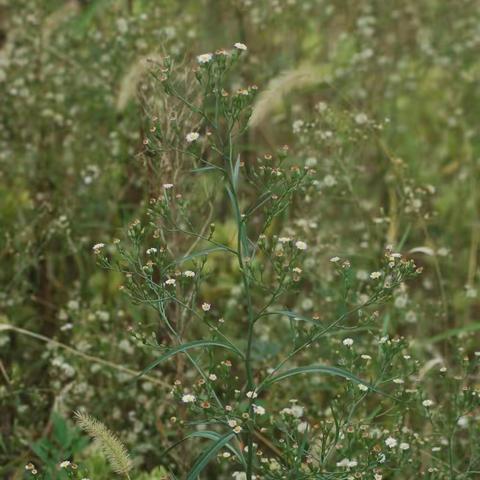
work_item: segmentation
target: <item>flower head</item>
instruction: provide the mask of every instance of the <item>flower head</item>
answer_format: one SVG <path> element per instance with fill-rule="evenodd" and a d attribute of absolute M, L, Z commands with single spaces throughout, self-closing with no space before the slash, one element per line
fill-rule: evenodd
<path fill-rule="evenodd" d="M 245 44 L 238 42 L 234 44 L 234 47 L 238 50 L 242 51 L 246 51 L 247 50 L 247 46 Z"/>
<path fill-rule="evenodd" d="M 197 56 L 197 62 L 200 64 L 205 64 L 211 61 L 213 57 L 214 56 L 210 53 L 206 53 Z"/>
<path fill-rule="evenodd" d="M 184 394 L 182 397 L 182 402 L 185 403 L 194 403 L 196 399 L 196 397 L 192 394 Z"/>
<path fill-rule="evenodd" d="M 307 248 L 307 244 L 305 242 L 301 241 L 297 241 L 296 243 L 295 241 L 295 247 L 299 250 L 306 250 Z"/>
<path fill-rule="evenodd" d="M 186 141 L 189 143 L 191 143 L 197 140 L 200 136 L 198 132 L 191 132 L 186 135 Z"/>

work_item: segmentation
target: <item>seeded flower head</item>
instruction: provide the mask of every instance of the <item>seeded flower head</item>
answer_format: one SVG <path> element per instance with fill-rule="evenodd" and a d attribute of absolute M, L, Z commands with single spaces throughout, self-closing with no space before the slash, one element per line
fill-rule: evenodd
<path fill-rule="evenodd" d="M 82 412 L 76 411 L 75 415 L 77 423 L 82 430 L 83 430 L 98 443 L 102 451 L 108 460 L 113 470 L 120 475 L 127 475 L 132 467 L 132 462 L 126 448 L 117 437 L 114 433 L 109 430 L 103 423 L 87 414 Z"/>

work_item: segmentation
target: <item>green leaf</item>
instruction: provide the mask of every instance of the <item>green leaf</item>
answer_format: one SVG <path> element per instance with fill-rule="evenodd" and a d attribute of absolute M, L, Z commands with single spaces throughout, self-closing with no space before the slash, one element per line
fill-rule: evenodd
<path fill-rule="evenodd" d="M 181 258 L 176 260 L 175 263 L 180 264 L 195 258 L 208 255 L 211 253 L 215 252 L 224 251 L 232 253 L 236 253 L 233 250 L 225 246 L 219 245 L 214 247 L 213 247 L 192 253 L 192 254 L 182 257 Z"/>
<path fill-rule="evenodd" d="M 322 323 L 313 319 L 309 317 L 304 316 L 294 312 L 286 310 L 281 310 L 283 311 L 272 311 L 267 313 L 266 315 L 284 315 L 292 319 L 293 320 L 299 321 L 303 321 L 314 324 L 322 327 Z"/>
<path fill-rule="evenodd" d="M 320 373 L 342 377 L 350 380 L 358 384 L 366 385 L 371 390 L 384 395 L 384 393 L 368 383 L 362 380 L 349 371 L 337 367 L 318 365 L 310 365 L 312 366 L 301 367 L 290 369 L 273 377 L 273 378 L 267 380 L 259 387 L 258 391 L 266 387 L 283 380 L 299 374 Z"/>
<path fill-rule="evenodd" d="M 178 346 L 171 349 L 167 352 L 159 357 L 151 364 L 142 371 L 134 380 L 136 380 L 142 376 L 150 371 L 164 361 L 170 358 L 179 353 L 184 352 L 190 349 L 194 348 L 205 347 L 209 347 L 214 346 L 226 349 L 231 351 L 243 358 L 243 353 L 233 345 L 218 341 L 204 340 L 195 341 L 186 343 Z"/>
<path fill-rule="evenodd" d="M 217 441 L 221 439 L 222 435 L 217 432 L 213 431 L 196 431 L 189 434 L 182 439 L 176 442 L 161 454 L 163 456 L 171 450 L 188 439 L 197 437 L 200 438 L 205 438 L 211 440 Z M 246 468 L 246 462 L 241 450 L 232 445 L 228 443 L 224 446 L 234 454 Z"/>
<path fill-rule="evenodd" d="M 221 437 L 212 445 L 208 448 L 204 450 L 202 454 L 198 457 L 195 463 L 189 473 L 186 480 L 196 480 L 201 471 L 206 467 L 209 462 L 217 453 L 222 448 L 234 437 L 235 437 L 235 433 L 231 432 Z"/>

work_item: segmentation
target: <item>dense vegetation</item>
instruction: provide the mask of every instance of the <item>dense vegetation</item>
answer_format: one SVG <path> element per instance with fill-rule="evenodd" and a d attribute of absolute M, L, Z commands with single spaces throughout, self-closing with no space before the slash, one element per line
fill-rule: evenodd
<path fill-rule="evenodd" d="M 480 346 L 479 342 L 480 150 L 480 1 L 474 0 L 0 0 L 0 477 L 10 479 L 30 478 L 107 480 L 114 476 L 140 480 L 181 479 L 350 479 L 395 480 L 413 478 L 460 480 L 480 478 Z"/>

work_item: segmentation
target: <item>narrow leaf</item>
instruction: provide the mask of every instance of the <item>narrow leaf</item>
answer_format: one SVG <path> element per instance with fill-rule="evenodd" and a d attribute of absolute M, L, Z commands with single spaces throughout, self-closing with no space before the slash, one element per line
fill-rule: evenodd
<path fill-rule="evenodd" d="M 221 437 L 212 445 L 208 448 L 203 451 L 203 452 L 198 458 L 189 473 L 186 480 L 197 480 L 197 477 L 215 455 L 235 436 L 235 433 L 231 432 Z"/>
<path fill-rule="evenodd" d="M 138 379 L 138 378 L 147 373 L 164 361 L 170 358 L 179 353 L 184 352 L 192 348 L 207 347 L 215 346 L 229 350 L 242 357 L 243 359 L 243 353 L 232 345 L 222 342 L 218 341 L 204 340 L 195 341 L 186 343 L 178 346 L 171 349 L 167 352 L 159 357 L 151 364 L 142 371 L 134 380 Z"/>
<path fill-rule="evenodd" d="M 166 454 L 171 450 L 188 439 L 197 437 L 200 438 L 205 438 L 211 440 L 217 441 L 221 439 L 222 435 L 217 432 L 213 431 L 208 431 L 196 431 L 190 433 L 182 439 L 176 442 L 163 452 L 162 456 Z M 246 462 L 241 450 L 232 445 L 228 443 L 224 446 L 236 456 L 243 465 L 246 466 Z"/>
<path fill-rule="evenodd" d="M 214 247 L 213 247 L 195 252 L 189 255 L 182 257 L 181 258 L 176 260 L 175 263 L 180 264 L 192 259 L 203 256 L 207 256 L 211 253 L 222 251 L 224 251 L 232 253 L 233 251 L 229 248 L 225 246 L 219 245 Z"/>
<path fill-rule="evenodd" d="M 362 380 L 352 373 L 346 370 L 337 367 L 318 365 L 310 365 L 312 366 L 300 367 L 291 369 L 279 374 L 268 380 L 263 384 L 262 389 L 273 384 L 293 376 L 301 374 L 320 373 L 342 377 L 350 380 L 358 384 L 366 385 L 369 389 L 378 393 L 385 394 L 377 389 L 377 388 Z"/>

